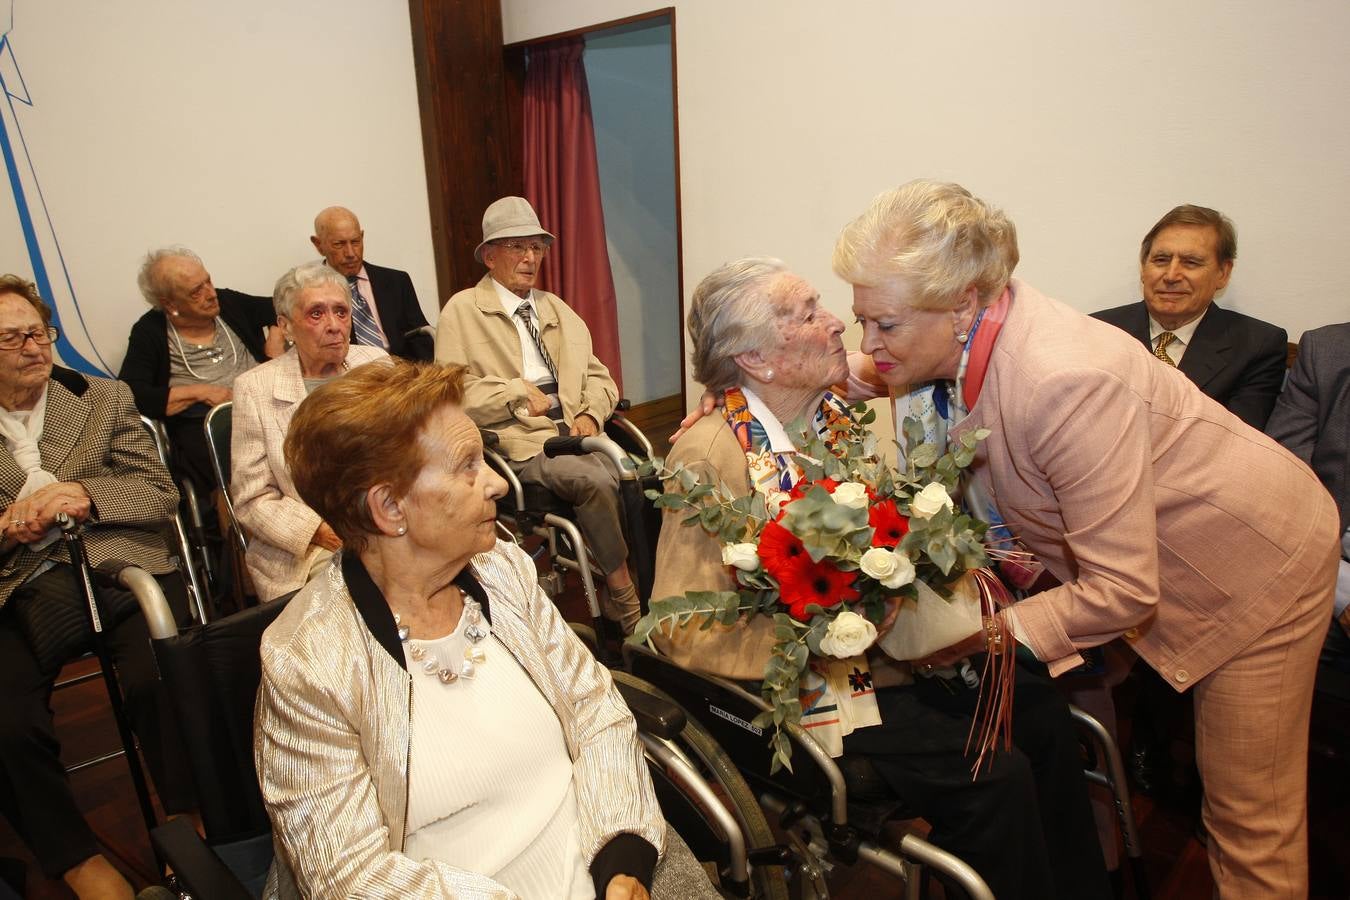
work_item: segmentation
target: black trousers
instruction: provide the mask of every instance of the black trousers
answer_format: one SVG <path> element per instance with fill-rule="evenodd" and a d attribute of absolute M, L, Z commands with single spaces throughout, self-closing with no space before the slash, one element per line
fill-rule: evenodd
<path fill-rule="evenodd" d="M 63 564 L 21 586 L 0 611 L 0 683 L 5 697 L 0 704 L 0 810 L 28 845 L 47 876 L 55 879 L 74 866 L 101 851 L 79 809 L 60 759 L 60 746 L 54 730 L 50 696 L 59 671 L 42 671 L 30 649 L 13 611 L 13 600 L 22 592 L 37 592 L 39 598 L 78 591 L 71 567 Z M 194 805 L 191 778 L 168 698 L 155 671 L 146 622 L 138 611 L 106 634 L 131 724 L 140 740 L 143 754 L 163 807 L 169 813 L 188 812 Z M 186 620 L 186 593 L 178 573 L 156 576 L 180 624 Z M 101 576 L 95 576 L 101 593 L 123 590 Z"/>
<path fill-rule="evenodd" d="M 863 755 L 897 795 L 932 825 L 929 841 L 965 860 L 981 875 L 999 900 L 1090 900 L 1112 896 L 1089 802 L 1080 746 L 1065 702 L 1046 674 L 1018 664 L 1013 716 L 1015 745 L 1011 752 L 999 752 L 972 778 L 973 756 L 964 752 L 978 694 L 958 679 L 919 678 L 913 686 L 882 689 L 876 692 L 883 724 L 858 730 L 844 738 L 845 755 Z M 979 672 L 983 658 L 971 662 Z"/>

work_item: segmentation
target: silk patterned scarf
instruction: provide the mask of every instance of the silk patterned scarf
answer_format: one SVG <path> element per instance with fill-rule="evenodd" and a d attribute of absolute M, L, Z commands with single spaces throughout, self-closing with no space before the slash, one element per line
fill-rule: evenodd
<path fill-rule="evenodd" d="M 833 758 L 843 755 L 843 738 L 857 728 L 880 724 L 881 718 L 866 657 L 862 655 L 848 659 L 811 657 L 802 676 L 799 692 L 802 714 L 800 723 Z M 746 456 L 751 487 L 765 496 L 790 490 L 804 474 L 795 457 L 795 452 L 774 452 L 765 427 L 754 415 L 742 389 L 732 388 L 724 393 L 723 415 Z M 838 432 L 831 426 L 851 420 L 851 413 L 843 402 L 827 391 L 812 416 L 810 427 L 828 445 L 833 443 Z"/>

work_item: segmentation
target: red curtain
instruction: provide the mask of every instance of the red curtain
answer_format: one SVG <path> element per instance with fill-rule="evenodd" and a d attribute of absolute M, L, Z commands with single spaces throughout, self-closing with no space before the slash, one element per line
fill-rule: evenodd
<path fill-rule="evenodd" d="M 605 364 L 622 392 L 620 350 L 615 289 L 608 255 L 589 93 L 583 60 L 584 38 L 570 38 L 531 48 L 524 90 L 525 195 L 534 207 L 544 228 L 558 237 L 540 274 L 538 285 L 561 296 L 585 321 L 591 333 L 595 355 Z"/>

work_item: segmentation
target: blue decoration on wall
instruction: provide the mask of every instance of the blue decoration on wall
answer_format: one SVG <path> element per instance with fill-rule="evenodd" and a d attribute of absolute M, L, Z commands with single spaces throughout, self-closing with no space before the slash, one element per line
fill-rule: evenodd
<path fill-rule="evenodd" d="M 112 371 L 99 354 L 82 315 L 60 246 L 18 118 L 15 102 L 31 108 L 33 103 L 15 57 L 11 35 L 13 28 L 13 4 L 11 0 L 8 21 L 0 20 L 0 98 L 0 147 L 37 290 L 52 308 L 53 321 L 62 332 L 55 346 L 56 356 L 63 365 L 92 375 L 111 375 Z M 71 328 L 78 328 L 83 334 L 93 356 L 92 360 L 73 345 L 70 339 Z M 52 279 L 54 273 L 59 279 L 54 286 Z"/>

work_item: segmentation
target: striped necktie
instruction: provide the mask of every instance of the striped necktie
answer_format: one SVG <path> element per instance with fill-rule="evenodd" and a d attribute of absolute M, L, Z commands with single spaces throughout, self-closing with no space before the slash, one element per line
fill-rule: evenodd
<path fill-rule="evenodd" d="M 359 290 L 357 276 L 348 277 L 352 308 L 352 330 L 351 339 L 353 343 L 377 347 L 387 350 L 387 344 L 377 325 L 367 302 Z"/>
<path fill-rule="evenodd" d="M 1153 352 L 1153 355 L 1171 367 L 1176 367 L 1175 361 L 1167 354 L 1166 349 L 1175 339 L 1175 334 L 1169 331 L 1164 331 L 1158 336 L 1157 345 Z"/>
<path fill-rule="evenodd" d="M 552 377 L 554 383 L 558 384 L 558 373 L 554 362 L 544 346 L 540 335 L 533 321 L 532 310 L 527 300 L 518 305 L 514 314 L 521 320 L 532 339 Z"/>

